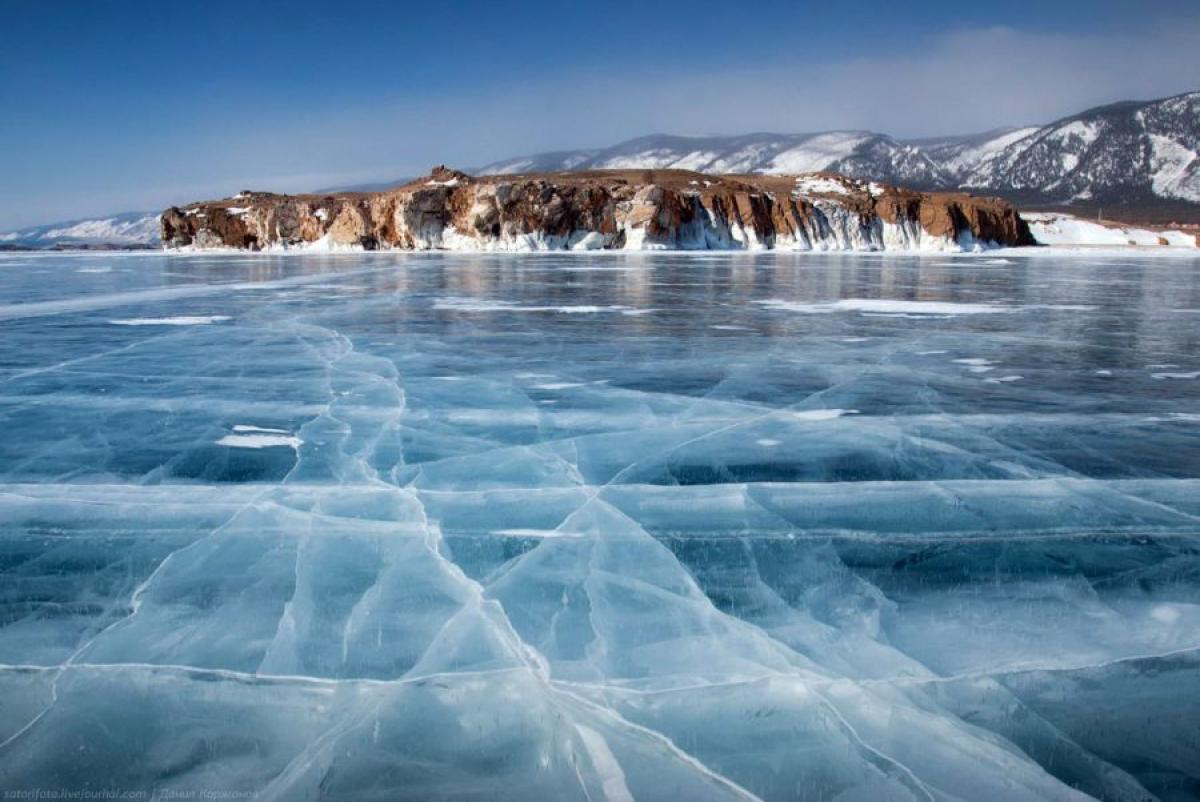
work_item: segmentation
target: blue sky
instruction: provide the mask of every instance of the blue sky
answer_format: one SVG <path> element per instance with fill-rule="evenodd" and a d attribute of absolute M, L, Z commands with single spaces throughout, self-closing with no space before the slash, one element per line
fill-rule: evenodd
<path fill-rule="evenodd" d="M 866 128 L 904 136 L 970 132 L 1010 124 L 1042 122 L 1113 99 L 1158 97 L 1200 87 L 1200 9 L 1193 0 L 1055 0 L 1051 2 L 833 2 L 712 2 L 706 0 L 587 3 L 566 0 L 509 4 L 494 2 L 247 2 L 235 4 L 30 0 L 4 0 L 0 55 L 0 230 L 81 216 L 222 196 L 247 188 L 291 191 L 420 173 L 438 162 L 465 167 L 540 150 L 603 145 L 650 132 L 694 134 Z"/>

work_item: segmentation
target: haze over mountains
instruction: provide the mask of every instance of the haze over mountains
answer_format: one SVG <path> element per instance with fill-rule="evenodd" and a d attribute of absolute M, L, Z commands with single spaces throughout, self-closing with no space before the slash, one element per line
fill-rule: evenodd
<path fill-rule="evenodd" d="M 505 159 L 468 172 L 505 174 L 595 169 L 678 168 L 713 173 L 782 173 L 833 172 L 927 190 L 962 188 L 975 193 L 1000 195 L 1028 208 L 1076 206 L 1088 209 L 1098 206 L 1135 208 L 1162 216 L 1198 217 L 1200 210 L 1200 91 L 1161 100 L 1122 102 L 1092 109 L 1043 126 L 1003 129 L 980 134 L 905 141 L 885 134 L 865 131 L 842 131 L 807 134 L 756 133 L 733 136 L 690 137 L 666 135 L 641 136 L 606 148 L 557 151 Z M 157 213 L 134 213 L 103 219 L 73 221 L 0 234 L 0 247 L 34 247 L 157 244 Z M 380 190 L 404 181 L 398 179 L 337 189 Z"/>

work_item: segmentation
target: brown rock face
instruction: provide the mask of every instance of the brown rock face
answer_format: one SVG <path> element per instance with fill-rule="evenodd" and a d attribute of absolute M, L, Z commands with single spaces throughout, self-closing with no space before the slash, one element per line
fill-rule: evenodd
<path fill-rule="evenodd" d="M 1013 207 L 1002 200 L 951 193 L 924 193 L 827 174 L 800 176 L 712 175 L 676 170 L 603 171 L 475 177 L 440 166 L 431 175 L 387 192 L 289 196 L 247 191 L 231 198 L 168 209 L 162 216 L 162 239 L 167 247 L 255 249 L 320 244 L 333 247 L 488 250 L 527 250 L 601 248 L 664 248 L 697 249 L 781 248 L 801 250 L 957 249 L 978 244 L 1033 245 L 1029 229 Z"/>

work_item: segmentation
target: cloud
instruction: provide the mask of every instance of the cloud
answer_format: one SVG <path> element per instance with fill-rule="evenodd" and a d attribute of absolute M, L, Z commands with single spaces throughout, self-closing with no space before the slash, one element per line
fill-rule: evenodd
<path fill-rule="evenodd" d="M 421 172 L 442 161 L 466 167 L 541 150 L 602 146 L 646 133 L 744 133 L 754 131 L 805 132 L 845 128 L 870 129 L 905 137 L 977 132 L 1007 125 L 1045 123 L 1095 105 L 1125 99 L 1151 99 L 1200 88 L 1200 19 L 1199 15 L 1152 29 L 1102 35 L 1035 34 L 1008 27 L 956 31 L 932 38 L 923 50 L 897 55 L 857 54 L 835 62 L 809 63 L 801 51 L 786 59 L 739 69 L 707 69 L 701 54 L 692 68 L 663 68 L 645 64 L 615 65 L 612 70 L 556 76 L 515 86 L 500 81 L 450 95 L 409 94 L 303 128 L 292 136 L 309 154 L 320 155 L 322 170 L 357 170 L 363 163 L 392 164 L 402 173 Z M 351 152 L 362 162 L 353 165 L 347 158 Z"/>
<path fill-rule="evenodd" d="M 921 51 L 899 55 L 860 55 L 833 62 L 808 63 L 802 55 L 767 65 L 732 71 L 706 71 L 701 59 L 694 70 L 665 75 L 639 69 L 612 76 L 578 76 L 571 80 L 475 100 L 480 113 L 500 128 L 527 129 L 524 120 L 536 120 L 540 130 L 524 132 L 562 147 L 605 143 L 603 136 L 635 135 L 655 131 L 678 133 L 772 131 L 803 132 L 841 128 L 867 128 L 906 137 L 981 131 L 1005 125 L 1044 123 L 1095 105 L 1122 99 L 1151 99 L 1200 88 L 1200 20 L 1198 16 L 1146 31 L 1098 35 L 1034 34 L 1005 27 L 959 31 L 936 37 Z M 546 137 L 547 108 L 558 108 L 560 124 Z M 521 108 L 528 117 L 504 120 L 504 108 Z M 491 137 L 504 136 L 492 127 Z"/>

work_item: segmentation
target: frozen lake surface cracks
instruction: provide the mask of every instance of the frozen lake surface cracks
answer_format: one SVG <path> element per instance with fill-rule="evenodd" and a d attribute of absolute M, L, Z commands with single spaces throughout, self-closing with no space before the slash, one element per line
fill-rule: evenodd
<path fill-rule="evenodd" d="M 0 788 L 161 793 L 192 792 L 261 799 L 900 800 L 1193 799 L 1200 795 L 1200 260 L 1113 256 L 916 256 L 897 254 L 633 254 L 490 256 L 377 254 L 338 255 L 7 254 L 0 267 Z"/>

